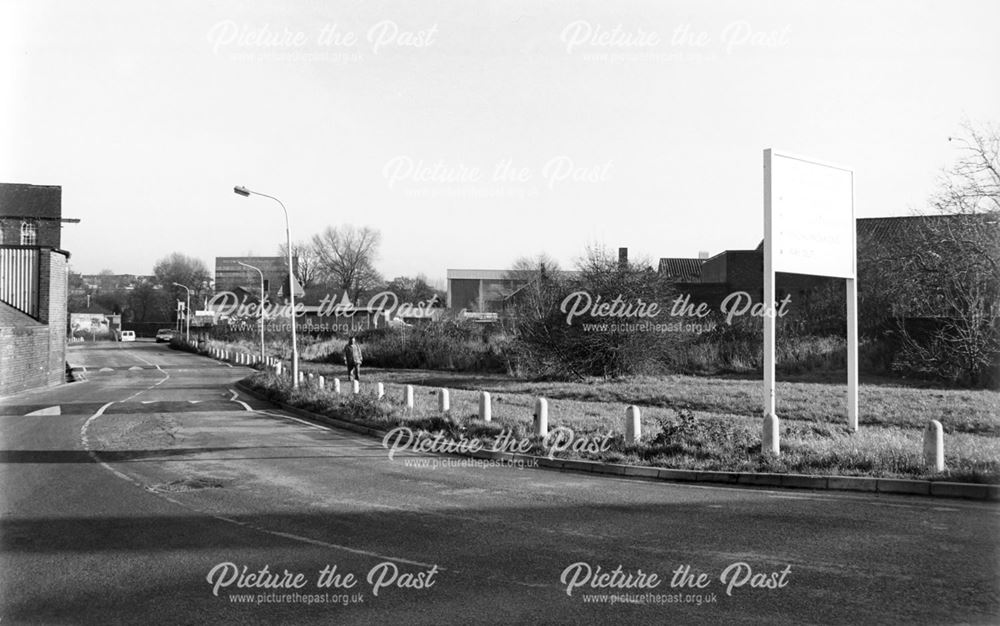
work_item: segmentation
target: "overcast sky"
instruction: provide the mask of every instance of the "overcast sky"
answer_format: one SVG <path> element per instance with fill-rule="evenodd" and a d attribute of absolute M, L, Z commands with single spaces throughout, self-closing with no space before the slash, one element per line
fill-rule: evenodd
<path fill-rule="evenodd" d="M 901 215 L 923 205 L 939 170 L 958 155 L 948 140 L 964 122 L 995 122 L 1000 106 L 996 61 L 1000 56 L 1000 2 L 800 2 L 515 2 L 233 2 L 177 1 L 63 2 L 6 0 L 0 9 L 2 102 L 0 118 L 0 181 L 63 186 L 63 214 L 83 221 L 64 228 L 63 244 L 79 272 L 150 273 L 156 260 L 176 250 L 203 259 L 211 269 L 215 256 L 275 254 L 285 235 L 281 209 L 269 199 L 234 195 L 237 184 L 282 198 L 290 213 L 293 239 L 305 239 L 328 225 L 350 223 L 378 228 L 384 237 L 377 266 L 387 278 L 420 273 L 441 280 L 449 268 L 507 268 L 516 257 L 546 252 L 568 267 L 591 243 L 629 247 L 633 257 L 688 256 L 756 246 L 762 234 L 762 149 L 773 147 L 853 167 L 857 217 Z"/>

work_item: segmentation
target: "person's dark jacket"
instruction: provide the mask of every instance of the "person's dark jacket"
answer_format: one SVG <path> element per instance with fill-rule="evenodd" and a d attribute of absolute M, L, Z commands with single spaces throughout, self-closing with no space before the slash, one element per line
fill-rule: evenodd
<path fill-rule="evenodd" d="M 362 352 L 359 344 L 355 343 L 349 343 L 345 346 L 344 353 L 345 362 L 349 365 L 360 365 L 362 362 Z"/>

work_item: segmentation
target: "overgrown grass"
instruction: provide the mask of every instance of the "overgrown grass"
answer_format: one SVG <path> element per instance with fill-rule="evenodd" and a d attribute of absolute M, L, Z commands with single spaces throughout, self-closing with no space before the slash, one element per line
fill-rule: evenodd
<path fill-rule="evenodd" d="M 1000 483 L 1000 440 L 997 413 L 998 393 L 990 391 L 951 391 L 879 387 L 863 388 L 862 403 L 869 402 L 879 412 L 868 416 L 858 433 L 848 433 L 843 422 L 822 409 L 843 404 L 843 393 L 819 384 L 784 383 L 778 394 L 785 397 L 782 425 L 782 454 L 777 457 L 760 453 L 759 382 L 679 377 L 603 384 L 529 383 L 477 378 L 474 390 L 450 384 L 451 410 L 444 416 L 437 411 L 437 388 L 415 385 L 415 408 L 408 412 L 402 403 L 406 375 L 379 376 L 387 393 L 381 400 L 374 396 L 374 382 L 363 383 L 361 395 L 337 395 L 308 386 L 292 391 L 286 381 L 267 373 L 256 373 L 246 382 L 271 397 L 316 412 L 387 430 L 399 424 L 453 438 L 476 437 L 490 443 L 506 429 L 515 439 L 531 438 L 534 453 L 548 454 L 540 439 L 531 435 L 536 396 L 549 398 L 549 428 L 570 427 L 577 436 L 596 438 L 611 433 L 610 448 L 598 453 L 558 453 L 563 456 L 673 468 L 921 478 L 974 482 Z M 926 471 L 921 460 L 922 428 L 931 417 L 947 421 L 945 442 L 947 469 L 941 474 Z M 643 435 L 641 444 L 624 443 L 624 411 L 629 404 L 643 404 Z M 485 423 L 478 419 L 479 389 L 491 390 L 493 422 Z M 946 420 L 942 409 L 957 403 Z"/>

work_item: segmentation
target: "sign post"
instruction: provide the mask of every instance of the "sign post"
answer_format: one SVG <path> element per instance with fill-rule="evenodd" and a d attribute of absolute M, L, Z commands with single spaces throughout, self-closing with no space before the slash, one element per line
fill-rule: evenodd
<path fill-rule="evenodd" d="M 853 202 L 853 171 L 847 168 L 766 148 L 763 153 L 764 167 L 764 295 L 764 382 L 763 407 L 764 415 L 762 451 L 779 453 L 778 422 L 776 410 L 775 357 L 776 303 L 777 299 L 775 275 L 779 272 L 846 278 L 847 354 L 847 418 L 849 430 L 856 431 L 858 427 L 857 349 L 858 345 L 856 265 L 856 231 Z"/>

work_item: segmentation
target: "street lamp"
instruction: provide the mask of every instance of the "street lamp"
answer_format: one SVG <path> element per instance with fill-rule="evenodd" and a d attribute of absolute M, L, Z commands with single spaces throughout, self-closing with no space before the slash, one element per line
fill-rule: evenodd
<path fill-rule="evenodd" d="M 264 276 L 262 270 L 254 266 L 242 262 L 236 261 L 240 265 L 255 270 L 260 274 L 260 287 L 261 291 L 259 307 L 260 321 L 260 359 L 263 364 L 265 360 L 264 327 L 264 307 L 265 293 Z"/>
<path fill-rule="evenodd" d="M 283 203 L 276 197 L 250 190 L 243 186 L 234 186 L 234 193 L 248 198 L 252 194 L 262 196 L 276 201 L 281 207 L 284 213 L 286 225 L 286 243 L 288 259 L 288 298 L 290 307 L 292 355 L 292 384 L 294 388 L 298 388 L 299 378 L 299 358 L 296 335 L 296 315 L 294 299 L 294 277 L 292 259 L 292 250 L 288 212 Z"/>
<path fill-rule="evenodd" d="M 191 290 L 186 286 L 175 281 L 172 285 L 184 288 L 187 293 L 187 300 L 185 308 L 186 328 L 186 340 L 189 345 L 190 343 L 190 300 Z"/>

